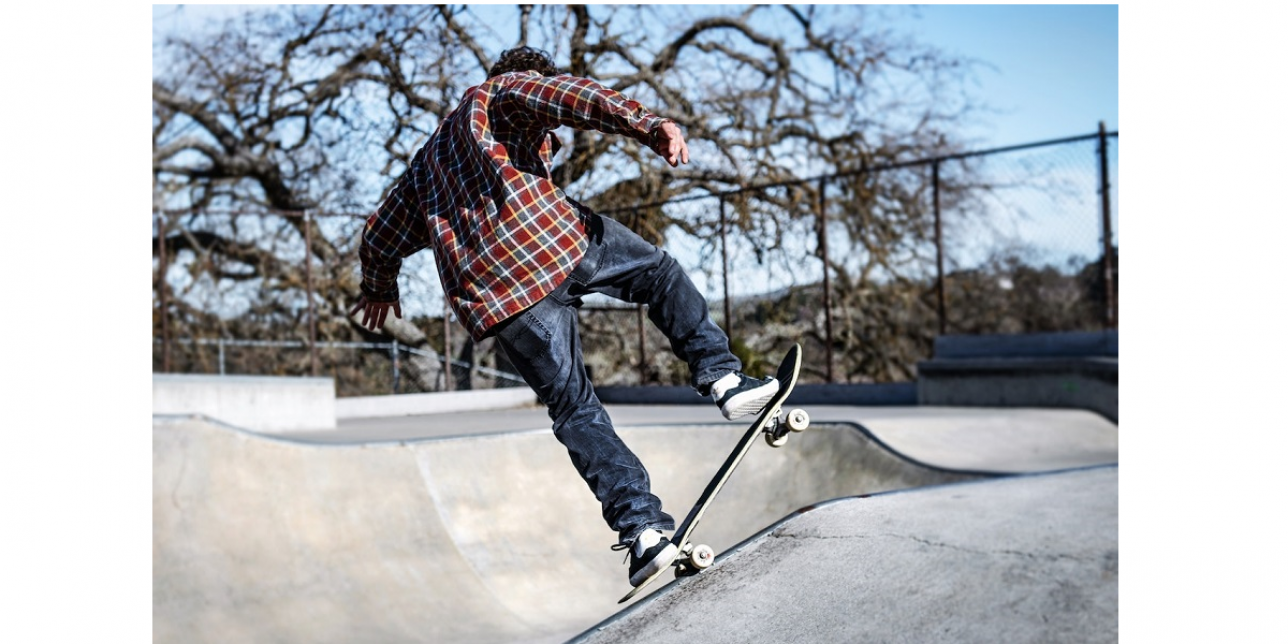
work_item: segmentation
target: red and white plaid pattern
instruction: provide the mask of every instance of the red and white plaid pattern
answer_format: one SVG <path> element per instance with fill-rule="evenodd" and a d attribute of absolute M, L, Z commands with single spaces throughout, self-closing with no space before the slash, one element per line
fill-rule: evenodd
<path fill-rule="evenodd" d="M 589 79 L 565 75 L 546 77 L 530 71 L 500 75 L 466 91 L 460 104 L 446 117 L 366 225 L 360 249 L 363 292 L 369 301 L 386 302 L 398 300 L 397 278 L 403 258 L 431 246 L 449 304 L 475 340 L 482 339 L 492 326 L 535 303 L 554 289 L 573 271 L 586 249 L 585 231 L 577 205 L 550 181 L 550 163 L 560 144 L 551 130 L 561 126 L 627 135 L 656 150 L 656 131 L 664 120 L 648 112 L 641 104 Z"/>

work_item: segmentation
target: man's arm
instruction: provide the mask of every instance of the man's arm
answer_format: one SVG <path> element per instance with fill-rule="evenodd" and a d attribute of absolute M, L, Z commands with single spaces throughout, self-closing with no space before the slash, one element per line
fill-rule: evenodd
<path fill-rule="evenodd" d="M 354 317 L 360 310 L 363 315 L 361 324 L 373 331 L 382 329 L 391 307 L 396 318 L 401 318 L 397 280 L 403 259 L 426 247 L 428 243 L 427 223 L 419 211 L 413 173 L 418 170 L 414 162 L 403 175 L 377 211 L 367 221 L 363 231 L 359 252 L 362 279 L 361 287 L 362 294 L 348 314 Z"/>
<path fill-rule="evenodd" d="M 362 294 L 349 312 L 351 318 L 362 312 L 361 325 L 373 331 L 382 329 L 391 307 L 396 318 L 401 318 L 398 289 L 396 280 L 401 268 L 401 258 L 381 256 L 368 241 L 369 236 L 380 213 L 376 213 L 369 219 L 363 235 L 363 240 L 359 250 L 362 278 L 361 288 Z"/>
<path fill-rule="evenodd" d="M 629 136 L 639 141 L 665 158 L 672 167 L 688 162 L 688 148 L 678 126 L 673 121 L 652 114 L 641 104 L 593 80 L 569 75 L 546 77 L 531 75 L 507 86 L 503 92 L 504 97 L 522 106 L 524 111 L 542 125 L 552 129 L 561 125 L 583 130 L 592 130 Z"/>

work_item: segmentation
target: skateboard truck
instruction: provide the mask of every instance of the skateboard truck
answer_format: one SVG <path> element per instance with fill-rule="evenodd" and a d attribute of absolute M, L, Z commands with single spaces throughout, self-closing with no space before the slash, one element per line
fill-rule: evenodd
<path fill-rule="evenodd" d="M 715 554 L 714 550 L 711 546 L 704 544 L 694 544 L 690 542 L 684 545 L 674 563 L 676 577 L 691 576 L 707 568 L 714 562 Z"/>
<path fill-rule="evenodd" d="M 782 409 L 778 411 L 773 420 L 764 430 L 765 440 L 772 447 L 781 447 L 786 443 L 790 433 L 802 432 L 809 427 L 809 414 L 802 409 L 797 408 L 788 411 L 784 420 Z"/>

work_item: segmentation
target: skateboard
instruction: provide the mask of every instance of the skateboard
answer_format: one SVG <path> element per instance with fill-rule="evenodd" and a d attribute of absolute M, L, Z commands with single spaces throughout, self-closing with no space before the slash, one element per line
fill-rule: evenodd
<path fill-rule="evenodd" d="M 633 589 L 617 603 L 623 603 L 631 599 L 670 569 L 674 568 L 676 577 L 694 575 L 714 563 L 715 553 L 709 545 L 692 543 L 689 538 L 708 507 L 757 438 L 762 435 L 767 443 L 773 447 L 780 447 L 786 443 L 790 432 L 804 431 L 809 425 L 808 413 L 800 409 L 792 409 L 783 417 L 782 406 L 794 388 L 800 370 L 801 347 L 796 343 L 788 352 L 779 367 L 776 376 L 780 387 L 742 437 L 716 473 L 671 539 L 678 549 L 676 557 Z"/>

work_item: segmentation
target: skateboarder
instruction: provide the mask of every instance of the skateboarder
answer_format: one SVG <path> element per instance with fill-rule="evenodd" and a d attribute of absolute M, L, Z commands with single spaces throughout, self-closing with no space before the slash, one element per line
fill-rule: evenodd
<path fill-rule="evenodd" d="M 467 90 L 457 107 L 446 116 L 367 223 L 360 244 L 362 295 L 349 314 L 362 313 L 362 324 L 373 331 L 382 328 L 390 309 L 401 318 L 397 278 L 403 258 L 431 246 L 445 295 L 454 313 L 476 341 L 492 336 L 549 411 L 555 436 L 567 449 L 574 465 L 601 504 L 603 517 L 619 537 L 614 549 L 630 549 L 629 580 L 634 587 L 673 558 L 676 548 L 661 531 L 675 530 L 674 518 L 664 512 L 641 462 L 619 437 L 588 379 L 582 359 L 576 309 L 585 295 L 599 292 L 629 302 L 647 304 L 650 320 L 669 338 L 674 354 L 689 365 L 692 385 L 700 395 L 712 397 L 727 419 L 758 413 L 779 388 L 775 378 L 754 379 L 741 373 L 742 363 L 729 351 L 728 337 L 710 320 L 707 303 L 672 257 L 611 218 L 602 217 L 566 195 L 551 180 L 550 165 L 561 144 L 552 131 L 560 126 L 628 136 L 665 158 L 672 167 L 688 162 L 688 149 L 677 123 L 650 113 L 642 105 L 590 79 L 559 72 L 547 53 L 524 46 L 504 52 L 481 84 Z"/>

